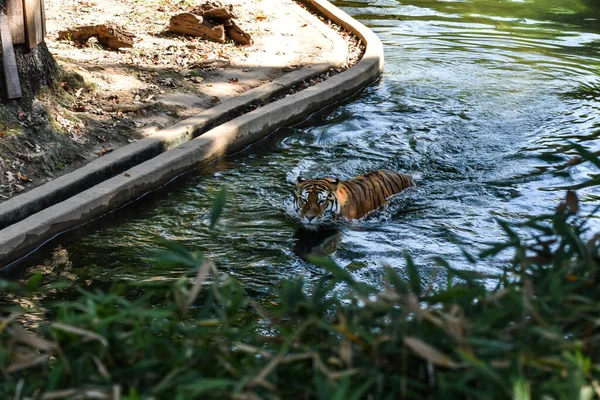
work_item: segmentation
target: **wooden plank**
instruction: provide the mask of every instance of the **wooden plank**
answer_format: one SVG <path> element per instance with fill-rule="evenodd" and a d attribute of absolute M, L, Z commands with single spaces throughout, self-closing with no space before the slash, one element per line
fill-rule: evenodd
<path fill-rule="evenodd" d="M 6 0 L 6 12 L 10 29 L 13 44 L 25 44 L 24 14 L 23 5 L 23 0 Z"/>
<path fill-rule="evenodd" d="M 41 19 L 42 21 L 42 38 L 45 38 L 46 34 L 47 34 L 46 25 L 45 4 L 44 0 L 40 0 Z"/>
<path fill-rule="evenodd" d="M 9 26 L 8 22 L 8 18 L 4 11 L 0 11 L 0 39 L 2 43 L 2 51 L 3 65 L 6 84 L 6 91 L 8 99 L 13 99 L 22 97 L 17 65 Z"/>
<path fill-rule="evenodd" d="M 40 0 L 23 0 L 25 20 L 26 43 L 31 50 L 43 41 L 43 31 L 42 16 L 40 4 Z"/>

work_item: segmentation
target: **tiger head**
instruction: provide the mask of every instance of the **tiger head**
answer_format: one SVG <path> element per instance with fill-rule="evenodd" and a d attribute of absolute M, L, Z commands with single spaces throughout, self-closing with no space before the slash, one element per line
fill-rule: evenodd
<path fill-rule="evenodd" d="M 336 191 L 340 182 L 339 179 L 331 178 L 314 179 L 310 180 L 300 177 L 297 178 L 296 189 L 294 201 L 295 210 L 299 212 L 301 221 L 305 226 L 311 226 L 315 227 L 318 225 L 331 222 L 340 214 L 341 207 L 336 196 Z"/>

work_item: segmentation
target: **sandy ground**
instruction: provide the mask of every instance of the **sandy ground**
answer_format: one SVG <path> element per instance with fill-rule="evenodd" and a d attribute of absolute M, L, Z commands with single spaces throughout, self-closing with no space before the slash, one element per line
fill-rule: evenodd
<path fill-rule="evenodd" d="M 197 3 L 159 0 L 47 0 L 48 48 L 64 68 L 73 68 L 90 84 L 95 85 L 96 100 L 121 104 L 116 109 L 134 109 L 123 105 L 156 102 L 176 108 L 176 115 L 166 114 L 139 119 L 141 124 L 158 126 L 170 124 L 178 117 L 190 116 L 211 106 L 275 78 L 296 67 L 315 62 L 323 52 L 332 49 L 332 43 L 311 25 L 316 21 L 292 1 L 280 0 L 237 0 L 233 2 L 240 25 L 252 35 L 255 44 L 248 46 L 236 46 L 232 44 L 220 44 L 197 38 L 185 37 L 167 32 L 170 17 L 186 10 Z M 72 43 L 52 40 L 61 30 L 78 25 L 90 25 L 114 21 L 138 36 L 134 48 L 108 52 L 91 43 L 84 47 L 75 47 Z"/>
<path fill-rule="evenodd" d="M 333 48 L 333 43 L 315 28 L 319 21 L 291 0 L 224 0 L 224 4 L 233 4 L 240 26 L 252 35 L 254 42 L 251 46 L 236 46 L 232 43 L 221 44 L 167 32 L 170 17 L 200 4 L 194 1 L 158 0 L 45 0 L 47 29 L 46 44 L 61 68 L 69 73 L 59 86 L 61 93 L 50 91 L 41 94 L 32 109 L 19 114 L 21 132 L 0 135 L 0 200 L 4 200 L 72 170 L 112 150 L 213 106 L 301 66 L 318 62 L 321 56 Z M 137 36 L 133 48 L 115 51 L 104 49 L 92 39 L 82 46 L 67 40 L 57 40 L 58 31 L 79 26 L 99 24 L 106 22 L 118 23 Z M 40 128 L 40 115 L 47 119 L 50 127 Z"/>

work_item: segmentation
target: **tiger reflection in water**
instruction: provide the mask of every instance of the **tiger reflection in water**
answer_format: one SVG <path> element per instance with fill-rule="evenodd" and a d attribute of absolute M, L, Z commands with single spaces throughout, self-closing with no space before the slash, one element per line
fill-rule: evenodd
<path fill-rule="evenodd" d="M 341 241 L 342 237 L 340 230 L 332 227 L 306 229 L 302 227 L 299 227 L 294 234 L 294 242 L 293 253 L 308 262 L 306 256 L 311 255 L 322 257 L 331 255 L 336 251 L 338 246 Z"/>

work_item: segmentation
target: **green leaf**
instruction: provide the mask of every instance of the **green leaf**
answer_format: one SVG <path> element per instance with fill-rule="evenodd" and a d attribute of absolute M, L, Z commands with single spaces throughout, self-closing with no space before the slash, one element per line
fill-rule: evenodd
<path fill-rule="evenodd" d="M 384 265 L 384 272 L 386 280 L 390 283 L 399 294 L 407 294 L 409 291 L 408 286 L 406 283 L 390 265 Z"/>
<path fill-rule="evenodd" d="M 204 378 L 195 383 L 180 386 L 180 390 L 181 389 L 191 394 L 197 395 L 200 394 L 215 390 L 226 390 L 234 386 L 235 382 L 231 380 L 214 378 L 214 379 Z"/>
<path fill-rule="evenodd" d="M 598 154 L 594 153 L 593 153 L 588 150 L 583 146 L 574 142 L 569 142 L 570 146 L 572 146 L 581 157 L 587 161 L 591 162 L 599 168 L 600 168 L 600 158 Z"/>
<path fill-rule="evenodd" d="M 213 230 L 216 224 L 220 218 L 222 214 L 226 201 L 228 194 L 228 190 L 227 186 L 223 185 L 215 197 L 213 201 L 209 229 Z"/>
<path fill-rule="evenodd" d="M 508 222 L 498 219 L 496 219 L 497 222 L 507 235 L 511 241 L 511 243 L 518 243 L 520 242 L 520 238 L 518 234 L 512 229 L 511 228 Z"/>
<path fill-rule="evenodd" d="M 475 356 L 471 354 L 459 350 L 456 352 L 461 356 L 462 360 L 469 364 L 481 375 L 489 379 L 494 382 L 504 391 L 505 395 L 510 395 L 511 392 L 501 375 L 483 361 L 479 359 Z"/>
<path fill-rule="evenodd" d="M 163 239 L 159 242 L 168 249 L 157 253 L 153 260 L 155 262 L 160 265 L 169 266 L 184 266 L 193 269 L 197 268 L 202 264 L 204 257 L 202 253 L 193 253 L 189 251 L 181 245 L 173 241 L 170 241 Z"/>
<path fill-rule="evenodd" d="M 513 380 L 513 400 L 531 400 L 531 396 L 530 385 L 524 376 L 519 376 Z"/>
<path fill-rule="evenodd" d="M 436 256 L 431 258 L 435 263 L 437 265 L 446 269 L 449 275 L 455 276 L 466 281 L 467 283 L 471 284 L 481 279 L 481 275 L 478 271 L 464 270 L 458 270 L 451 267 L 447 261 L 440 257 Z"/>
<path fill-rule="evenodd" d="M 30 291 L 34 291 L 38 289 L 42 278 L 42 274 L 40 273 L 35 273 L 27 282 L 27 289 Z"/>
<path fill-rule="evenodd" d="M 369 389 L 374 385 L 375 381 L 374 379 L 368 379 L 367 381 L 362 384 L 359 388 L 353 390 L 346 399 L 349 400 L 358 400 L 362 399 L 367 398 L 366 394 Z"/>
<path fill-rule="evenodd" d="M 565 159 L 564 155 L 560 155 L 553 153 L 547 152 L 543 152 L 536 156 L 540 159 L 544 161 L 552 163 L 555 162 L 563 162 L 566 160 Z"/>
<path fill-rule="evenodd" d="M 417 268 L 412 259 L 408 251 L 404 251 L 404 256 L 406 260 L 406 264 L 409 281 L 413 290 L 417 296 L 421 296 L 421 283 L 419 275 Z"/>
<path fill-rule="evenodd" d="M 368 285 L 364 283 L 356 281 L 349 272 L 341 268 L 329 257 L 324 257 L 312 255 L 307 255 L 306 257 L 309 262 L 324 268 L 333 275 L 336 280 L 344 282 L 359 293 L 363 295 L 367 295 L 374 292 L 374 289 Z"/>
<path fill-rule="evenodd" d="M 25 289 L 24 288 L 22 284 L 3 279 L 0 278 L 0 291 L 5 292 L 15 293 L 19 293 L 23 291 Z"/>

